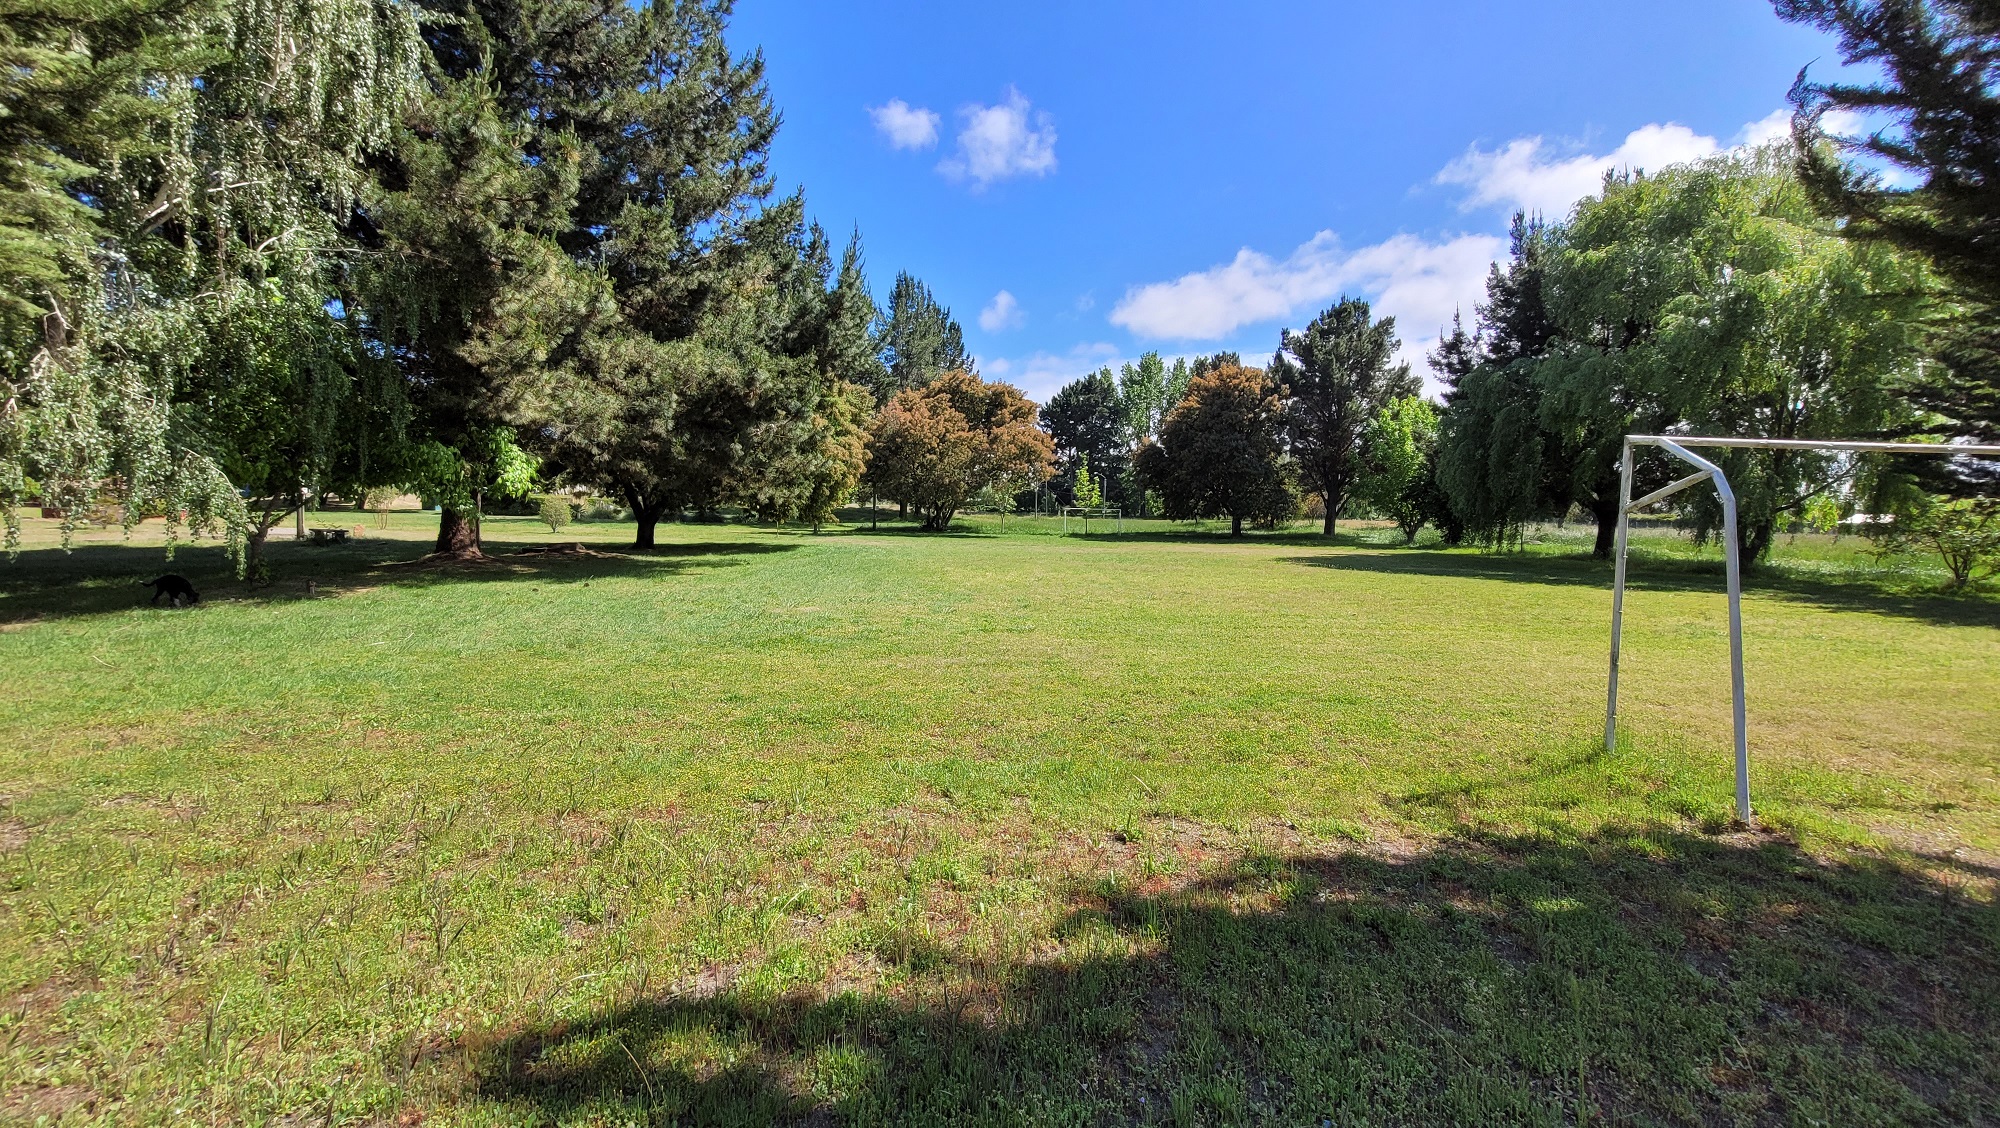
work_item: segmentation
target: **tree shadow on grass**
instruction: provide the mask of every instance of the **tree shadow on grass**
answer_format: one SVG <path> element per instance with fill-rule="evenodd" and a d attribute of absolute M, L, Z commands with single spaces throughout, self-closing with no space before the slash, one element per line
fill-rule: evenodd
<path fill-rule="evenodd" d="M 1656 826 L 1561 839 L 1462 831 L 1422 852 L 1251 856 L 1229 871 L 1173 889 L 1107 885 L 1079 892 L 1057 930 L 1061 955 L 1017 963 L 961 961 L 919 936 L 877 943 L 875 952 L 898 965 L 900 986 L 864 994 L 637 994 L 589 1018 L 462 1042 L 446 1055 L 440 1101 L 526 1122 L 726 1124 L 817 1123 L 1465 1123 L 1991 1123 L 2000 1104 L 2000 924 L 1990 896 L 1869 855 L 1824 864 L 1783 839 L 1745 835 L 1726 840 Z"/>
<path fill-rule="evenodd" d="M 212 545 L 180 548 L 174 561 L 165 561 L 158 545 L 81 545 L 66 553 L 54 547 L 25 550 L 13 564 L 0 563 L 0 623 L 119 612 L 156 606 L 161 613 L 172 611 L 163 600 L 155 606 L 142 582 L 169 572 L 187 576 L 202 595 L 202 606 L 233 602 L 271 603 L 335 595 L 374 587 L 521 581 L 552 584 L 586 583 L 594 579 L 624 577 L 665 578 L 698 569 L 740 566 L 751 556 L 794 551 L 799 546 L 755 541 L 676 544 L 641 550 L 619 545 L 584 544 L 584 551 L 562 551 L 562 545 L 487 539 L 485 559 L 465 562 L 429 559 L 424 542 L 365 539 L 328 547 L 275 541 L 265 549 L 276 580 L 261 585 L 238 579 L 222 550 Z"/>
<path fill-rule="evenodd" d="M 1558 556 L 1413 550 L 1383 550 L 1371 545 L 1375 550 L 1282 558 L 1283 563 L 1335 570 L 1602 588 L 1609 597 L 1613 577 L 1610 564 L 1585 555 Z M 1745 593 L 1810 604 L 1829 610 L 1856 611 L 1915 619 L 1936 625 L 2000 627 L 2000 601 L 1978 596 L 1900 594 L 1867 584 L 1809 580 L 1770 569 L 1757 569 L 1744 575 Z M 1627 584 L 1632 590 L 1724 593 L 1724 567 L 1718 562 L 1694 560 L 1636 560 L 1628 567 Z"/>

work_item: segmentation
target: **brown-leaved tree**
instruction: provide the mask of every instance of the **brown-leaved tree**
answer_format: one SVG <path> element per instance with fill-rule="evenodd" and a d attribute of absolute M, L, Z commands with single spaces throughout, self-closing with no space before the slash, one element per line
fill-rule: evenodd
<path fill-rule="evenodd" d="M 1048 435 L 1035 426 L 1036 408 L 1017 388 L 1002 382 L 989 383 L 963 371 L 951 371 L 925 385 L 898 391 L 871 423 L 867 444 L 867 478 L 883 495 L 906 503 L 920 514 L 924 531 L 944 531 L 969 498 L 1002 479 L 1043 481 L 1052 473 L 1053 447 Z"/>

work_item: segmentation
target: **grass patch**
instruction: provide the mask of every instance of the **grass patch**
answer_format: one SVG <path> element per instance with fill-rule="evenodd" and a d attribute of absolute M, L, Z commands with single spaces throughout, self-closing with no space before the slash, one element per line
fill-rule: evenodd
<path fill-rule="evenodd" d="M 1872 573 L 1843 546 L 1802 538 L 1752 580 L 1745 602 L 1757 833 L 1731 831 L 1727 642 L 1714 563 L 1674 538 L 1643 536 L 1628 608 L 1620 751 L 1599 749 L 1609 575 L 1560 530 L 1511 555 L 1400 549 L 1386 529 L 1231 539 L 1132 521 L 1125 536 L 1062 537 L 1035 519 L 973 520 L 951 537 L 675 525 L 656 553 L 621 551 L 631 527 L 488 519 L 493 564 L 471 569 L 416 566 L 428 523 L 412 513 L 344 547 L 272 546 L 276 584 L 236 585 L 213 548 L 184 549 L 176 564 L 205 594 L 192 611 L 141 607 L 159 551 L 103 535 L 68 557 L 39 541 L 0 576 L 0 1118 L 73 1122 L 358 1122 L 421 1115 L 436 1123 L 1096 1122 L 1970 1122 L 1999 1102 L 2000 617 L 1991 598 L 1931 595 L 1935 576 Z M 581 538 L 594 554 L 513 554 Z"/>

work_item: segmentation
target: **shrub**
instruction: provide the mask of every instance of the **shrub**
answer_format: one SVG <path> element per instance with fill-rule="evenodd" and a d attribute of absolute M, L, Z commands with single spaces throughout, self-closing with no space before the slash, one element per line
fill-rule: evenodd
<path fill-rule="evenodd" d="M 1869 526 L 1868 533 L 1884 554 L 1936 553 L 1952 577 L 1952 587 L 1964 587 L 2000 574 L 2000 499 L 1976 498 L 1956 500 L 1933 499 L 1894 519 Z"/>
<path fill-rule="evenodd" d="M 569 525 L 572 519 L 571 503 L 567 497 L 552 494 L 541 496 L 538 500 L 537 518 L 555 532 Z"/>

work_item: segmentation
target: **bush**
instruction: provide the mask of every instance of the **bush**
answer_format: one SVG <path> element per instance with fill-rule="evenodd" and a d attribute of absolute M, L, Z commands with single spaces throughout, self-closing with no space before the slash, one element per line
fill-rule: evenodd
<path fill-rule="evenodd" d="M 627 512 L 613 500 L 600 497 L 588 498 L 574 509 L 576 519 L 583 522 L 603 522 L 623 520 Z"/>
<path fill-rule="evenodd" d="M 2000 499 L 1930 500 L 1887 522 L 1872 525 L 1867 531 L 1884 554 L 1936 553 L 1951 575 L 1953 588 L 1967 587 L 2000 574 Z"/>
<path fill-rule="evenodd" d="M 555 532 L 569 525 L 572 519 L 571 501 L 560 495 L 542 495 L 538 500 L 538 519 L 550 528 L 551 532 Z"/>

